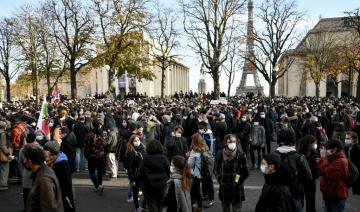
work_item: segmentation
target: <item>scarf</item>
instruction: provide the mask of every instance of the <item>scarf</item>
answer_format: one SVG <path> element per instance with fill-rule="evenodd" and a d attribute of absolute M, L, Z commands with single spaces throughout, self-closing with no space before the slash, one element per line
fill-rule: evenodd
<path fill-rule="evenodd" d="M 223 151 L 223 157 L 225 161 L 229 161 L 235 158 L 237 150 L 236 152 L 237 149 L 236 149 L 233 151 L 231 151 L 226 148 L 224 148 Z"/>
<path fill-rule="evenodd" d="M 177 212 L 191 212 L 191 202 L 190 191 L 184 190 L 181 183 L 182 177 L 179 173 L 172 173 L 170 177 L 170 180 L 168 180 L 167 185 L 167 191 L 170 186 L 170 185 L 173 181 L 175 188 L 175 195 L 177 203 Z"/>

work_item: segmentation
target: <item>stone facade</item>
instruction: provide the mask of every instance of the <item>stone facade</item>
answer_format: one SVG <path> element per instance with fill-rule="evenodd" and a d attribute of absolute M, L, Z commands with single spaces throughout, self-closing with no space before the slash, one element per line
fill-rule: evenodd
<path fill-rule="evenodd" d="M 310 30 L 296 48 L 285 53 L 280 60 L 280 64 L 278 68 L 283 68 L 280 66 L 285 66 L 290 58 L 295 59 L 283 77 L 278 80 L 277 89 L 277 95 L 290 97 L 297 96 L 316 96 L 316 87 L 314 82 L 308 74 L 304 72 L 304 66 L 306 54 L 304 47 L 306 41 L 313 38 L 318 33 L 322 33 L 326 36 L 331 36 L 333 41 L 339 44 L 345 44 L 345 42 L 353 40 L 354 32 L 352 29 L 347 26 L 347 17 L 340 17 L 338 18 L 326 18 L 319 21 L 312 30 Z M 357 75 L 354 75 L 350 90 L 351 93 L 349 94 L 349 83 L 341 82 L 338 87 L 338 97 L 344 95 L 350 95 L 355 96 L 356 91 Z M 320 82 L 320 97 L 330 96 L 335 94 L 334 89 L 327 80 L 326 76 L 325 79 Z M 343 74 L 339 74 L 338 79 L 345 80 L 349 78 Z"/>

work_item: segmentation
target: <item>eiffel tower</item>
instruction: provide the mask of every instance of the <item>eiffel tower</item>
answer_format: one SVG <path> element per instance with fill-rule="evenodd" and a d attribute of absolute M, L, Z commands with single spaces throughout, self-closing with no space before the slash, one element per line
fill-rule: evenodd
<path fill-rule="evenodd" d="M 260 83 L 257 72 L 256 68 L 250 61 L 253 56 L 254 58 L 254 45 L 253 24 L 253 8 L 254 8 L 252 0 L 248 0 L 248 21 L 247 26 L 246 55 L 247 55 L 244 66 L 243 70 L 240 84 L 236 91 L 236 95 L 240 95 L 245 94 L 249 92 L 251 92 L 255 94 L 259 93 L 263 94 L 263 88 Z M 246 84 L 247 76 L 252 75 L 254 79 L 255 86 L 247 86 Z"/>

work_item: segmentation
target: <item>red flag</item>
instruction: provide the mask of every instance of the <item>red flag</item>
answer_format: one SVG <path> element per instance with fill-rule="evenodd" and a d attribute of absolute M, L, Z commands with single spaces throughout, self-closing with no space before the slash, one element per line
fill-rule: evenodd
<path fill-rule="evenodd" d="M 52 102 L 57 104 L 61 102 L 60 95 L 60 90 L 57 83 L 56 82 L 55 87 L 52 94 L 53 96 L 53 100 Z"/>

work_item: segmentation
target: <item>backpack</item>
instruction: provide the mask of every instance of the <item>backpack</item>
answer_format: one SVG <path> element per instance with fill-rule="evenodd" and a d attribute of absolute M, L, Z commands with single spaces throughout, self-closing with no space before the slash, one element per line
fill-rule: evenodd
<path fill-rule="evenodd" d="M 281 159 L 281 167 L 285 169 L 289 174 L 291 179 L 290 180 L 290 190 L 293 197 L 293 198 L 298 199 L 304 191 L 304 189 L 301 183 L 300 182 L 297 169 L 295 162 L 290 159 L 289 156 L 295 154 L 297 154 L 297 152 L 293 151 L 285 154 L 279 153 L 281 152 L 276 151 L 277 155 L 278 153 Z"/>
<path fill-rule="evenodd" d="M 202 178 L 204 178 L 211 177 L 213 172 L 214 166 L 214 159 L 212 155 L 208 152 L 207 151 L 202 153 L 201 154 L 201 166 L 200 171 Z"/>
<path fill-rule="evenodd" d="M 120 161 L 121 162 L 125 163 L 126 159 L 127 140 L 123 138 L 120 136 L 119 136 L 120 138 L 116 145 L 116 149 L 115 154 L 116 159 Z"/>
<path fill-rule="evenodd" d="M 359 171 L 357 167 L 349 160 L 348 159 L 348 163 L 349 175 L 345 182 L 348 187 L 350 187 L 356 183 L 359 177 Z"/>

